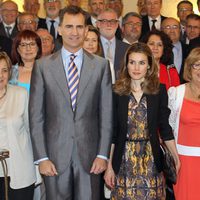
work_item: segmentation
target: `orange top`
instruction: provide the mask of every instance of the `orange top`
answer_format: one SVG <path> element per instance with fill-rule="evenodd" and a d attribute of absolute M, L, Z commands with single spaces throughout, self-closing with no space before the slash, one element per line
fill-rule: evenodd
<path fill-rule="evenodd" d="M 184 98 L 180 115 L 179 133 L 178 136 L 178 144 L 183 144 L 181 145 L 196 147 L 200 147 L 200 102 L 195 102 L 191 100 L 187 99 Z"/>

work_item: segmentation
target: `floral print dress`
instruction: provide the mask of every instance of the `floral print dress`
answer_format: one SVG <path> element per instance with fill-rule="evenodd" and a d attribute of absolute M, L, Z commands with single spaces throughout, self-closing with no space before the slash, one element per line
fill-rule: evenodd
<path fill-rule="evenodd" d="M 158 173 L 155 165 L 148 133 L 147 122 L 147 104 L 146 97 L 143 95 L 139 103 L 138 104 L 136 100 L 133 95 L 130 95 L 130 98 L 128 106 L 128 129 L 127 138 L 125 146 L 125 150 L 123 155 L 121 164 L 119 172 L 116 176 L 116 184 L 114 189 L 111 194 L 111 200 L 161 200 L 165 199 L 165 191 L 163 185 L 163 177 L 162 173 Z"/>

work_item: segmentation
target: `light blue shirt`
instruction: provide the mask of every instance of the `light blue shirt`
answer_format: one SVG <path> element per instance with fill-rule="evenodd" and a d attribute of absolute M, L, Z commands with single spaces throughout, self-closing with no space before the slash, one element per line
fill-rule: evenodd
<path fill-rule="evenodd" d="M 80 78 L 81 69 L 82 65 L 83 57 L 83 50 L 82 48 L 78 51 L 75 53 L 72 53 L 67 50 L 63 47 L 62 47 L 61 51 L 61 55 L 64 66 L 64 68 L 67 80 L 68 80 L 68 68 L 70 61 L 71 63 L 70 58 L 70 56 L 73 54 L 76 56 L 74 60 L 74 62 L 77 68 L 79 77 Z"/>
<path fill-rule="evenodd" d="M 182 63 L 182 58 L 183 60 L 182 55 L 182 47 L 181 42 L 178 41 L 178 42 L 172 45 L 174 46 L 172 50 L 173 50 L 174 58 L 174 64 L 179 74 L 180 72 L 180 71 Z"/>
<path fill-rule="evenodd" d="M 110 40 L 107 40 L 105 37 L 101 36 L 100 37 L 103 48 L 105 58 L 106 58 L 107 50 L 108 46 L 107 45 L 108 42 L 111 43 L 110 48 L 111 46 L 112 54 L 112 58 L 113 58 L 112 62 L 114 65 L 115 54 L 116 42 L 116 38 L 115 37 Z"/>

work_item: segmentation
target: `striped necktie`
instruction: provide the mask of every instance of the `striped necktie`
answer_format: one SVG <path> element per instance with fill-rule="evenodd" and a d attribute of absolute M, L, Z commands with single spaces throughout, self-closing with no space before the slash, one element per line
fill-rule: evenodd
<path fill-rule="evenodd" d="M 79 79 L 77 66 L 75 65 L 74 60 L 76 56 L 73 54 L 71 54 L 70 57 L 70 62 L 68 68 L 68 85 L 71 99 L 72 109 L 74 111 L 75 111 L 76 105 L 77 93 L 78 91 Z"/>

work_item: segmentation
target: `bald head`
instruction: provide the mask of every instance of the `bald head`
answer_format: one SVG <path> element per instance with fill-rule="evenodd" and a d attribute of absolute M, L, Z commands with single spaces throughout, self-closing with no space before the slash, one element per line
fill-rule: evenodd
<path fill-rule="evenodd" d="M 180 39 L 180 25 L 179 21 L 174 18 L 170 18 L 172 17 L 168 18 L 167 18 L 164 20 L 163 21 L 161 25 L 161 27 L 162 31 L 163 31 L 169 36 L 173 43 L 173 44 L 177 43 Z"/>

